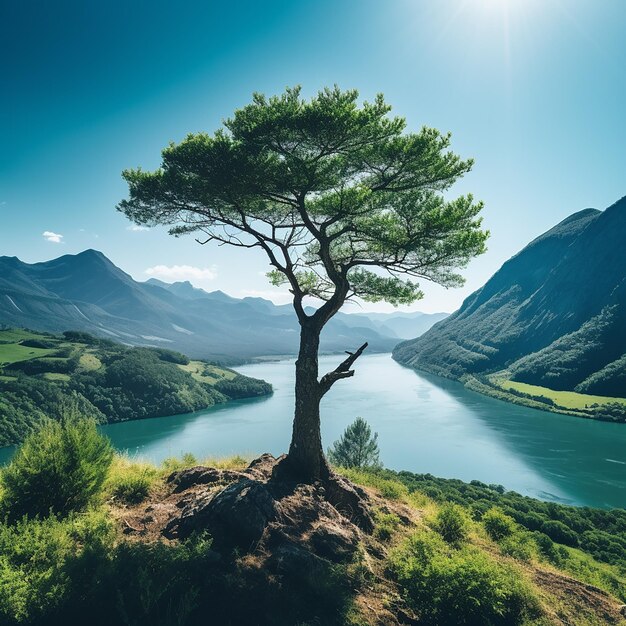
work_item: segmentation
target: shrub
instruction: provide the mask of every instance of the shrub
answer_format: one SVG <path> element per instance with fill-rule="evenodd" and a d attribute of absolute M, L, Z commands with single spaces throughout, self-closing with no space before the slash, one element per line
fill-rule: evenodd
<path fill-rule="evenodd" d="M 500 541 L 507 537 L 511 536 L 516 530 L 516 524 L 514 520 L 499 509 L 495 507 L 493 507 L 486 512 L 482 517 L 482 521 L 486 531 L 490 538 L 496 541 Z"/>
<path fill-rule="evenodd" d="M 28 436 L 15 455 L 11 463 L 0 475 L 0 484 L 2 488 L 2 511 L 9 521 L 14 521 L 24 516 L 46 516 L 51 513 L 64 516 L 71 512 L 84 509 L 101 489 L 113 457 L 113 452 L 110 442 L 98 432 L 95 421 L 79 417 L 75 411 L 70 411 L 61 422 L 48 420 Z"/>
<path fill-rule="evenodd" d="M 390 569 L 406 593 L 409 604 L 420 616 L 420 623 L 434 625 L 451 624 L 464 624 L 468 626 L 515 626 L 540 615 L 539 602 L 521 574 L 510 567 L 499 564 L 482 552 L 468 545 L 456 551 L 434 533 L 418 532 L 391 555 Z"/>
<path fill-rule="evenodd" d="M 501 540 L 499 545 L 502 553 L 520 561 L 529 562 L 537 553 L 537 546 L 531 534 L 527 531 L 518 531 Z"/>
<path fill-rule="evenodd" d="M 149 473 L 145 471 L 140 473 L 131 473 L 123 474 L 115 480 L 111 486 L 110 491 L 112 496 L 116 501 L 128 504 L 137 504 L 141 502 L 148 496 L 153 480 Z"/>
<path fill-rule="evenodd" d="M 379 539 L 383 541 L 390 539 L 400 523 L 400 519 L 395 513 L 387 513 L 377 509 L 374 513 L 375 525 L 374 535 Z"/>
<path fill-rule="evenodd" d="M 57 624 L 53 617 L 66 602 L 74 586 L 84 579 L 86 586 L 97 579 L 96 570 L 100 569 L 100 563 L 113 548 L 114 534 L 113 525 L 103 512 L 91 512 L 78 517 L 73 515 L 61 521 L 53 515 L 45 519 L 22 519 L 12 526 L 0 525 L 0 623 L 4 625 L 23 624 Z M 90 560 L 85 571 L 74 571 L 68 568 L 81 558 Z"/>
<path fill-rule="evenodd" d="M 454 545 L 458 545 L 462 543 L 467 539 L 468 531 L 468 520 L 464 511 L 460 506 L 453 504 L 444 504 L 437 513 L 433 522 L 433 527 L 442 537 L 446 542 Z"/>
<path fill-rule="evenodd" d="M 347 468 L 378 468 L 382 466 L 379 458 L 378 437 L 377 433 L 372 434 L 371 428 L 362 417 L 357 417 L 353 423 L 348 426 L 339 440 L 335 441 L 333 445 L 328 451 L 328 457 L 331 463 Z"/>
<path fill-rule="evenodd" d="M 569 528 L 562 522 L 557 520 L 547 520 L 541 526 L 540 531 L 550 537 L 553 541 L 574 547 L 578 546 L 579 542 L 577 534 Z"/>

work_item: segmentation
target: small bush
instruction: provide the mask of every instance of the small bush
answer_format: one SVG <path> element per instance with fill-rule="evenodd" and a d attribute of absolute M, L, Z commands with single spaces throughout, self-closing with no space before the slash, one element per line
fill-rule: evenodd
<path fill-rule="evenodd" d="M 493 507 L 486 512 L 482 518 L 482 522 L 490 538 L 496 541 L 500 541 L 514 534 L 517 528 L 515 521 L 509 516 L 502 512 L 499 508 Z"/>
<path fill-rule="evenodd" d="M 103 512 L 91 512 L 80 516 L 72 515 L 62 521 L 53 515 L 45 519 L 23 519 L 10 526 L 0 524 L 0 623 L 7 626 L 15 624 L 57 624 L 53 617 L 66 602 L 74 587 L 80 585 L 83 580 L 97 581 L 96 571 L 101 569 L 101 564 L 113 548 L 114 536 L 113 524 Z M 85 560 L 85 571 L 73 568 L 80 558 Z"/>
<path fill-rule="evenodd" d="M 347 468 L 378 468 L 382 467 L 379 457 L 379 450 L 377 440 L 377 433 L 372 434 L 371 428 L 363 417 L 357 417 L 354 422 L 347 427 L 341 437 L 328 450 L 328 458 L 332 464 Z"/>
<path fill-rule="evenodd" d="M 152 482 L 151 477 L 145 472 L 137 474 L 128 474 L 120 477 L 111 488 L 112 497 L 117 501 L 127 504 L 137 504 L 143 501 L 148 496 Z"/>
<path fill-rule="evenodd" d="M 375 526 L 374 535 L 382 541 L 386 541 L 391 538 L 400 523 L 400 519 L 395 513 L 386 513 L 380 510 L 376 510 L 374 514 Z"/>
<path fill-rule="evenodd" d="M 162 461 L 161 467 L 163 474 L 167 475 L 173 472 L 185 469 L 198 465 L 198 461 L 194 455 L 190 453 L 185 453 L 181 459 L 174 457 L 169 457 Z"/>
<path fill-rule="evenodd" d="M 537 555 L 537 547 L 532 535 L 526 531 L 518 531 L 500 541 L 499 545 L 502 553 L 511 557 L 517 560 L 527 562 Z"/>
<path fill-rule="evenodd" d="M 444 504 L 437 513 L 433 521 L 433 527 L 442 537 L 446 542 L 454 545 L 458 545 L 462 543 L 467 539 L 468 533 L 468 520 L 466 514 L 460 506 L 453 504 Z"/>
<path fill-rule="evenodd" d="M 29 435 L 18 450 L 9 466 L 0 475 L 2 490 L 1 511 L 10 522 L 25 516 L 32 517 L 37 516 L 44 517 L 52 513 L 63 517 L 70 512 L 84 510 L 101 489 L 113 457 L 113 450 L 109 441 L 98 432 L 95 421 L 80 417 L 74 412 L 70 412 L 61 422 L 47 421 Z"/>
<path fill-rule="evenodd" d="M 470 626 L 516 626 L 540 615 L 541 611 L 538 600 L 520 572 L 498 563 L 475 548 L 466 546 L 458 550 L 451 547 L 434 533 L 418 532 L 390 556 L 390 569 L 406 593 L 409 604 L 420 616 L 420 623 L 432 625 L 459 624 Z"/>
<path fill-rule="evenodd" d="M 578 547 L 579 543 L 577 534 L 562 522 L 557 520 L 546 520 L 541 526 L 539 530 L 550 537 L 553 541 L 574 547 Z"/>

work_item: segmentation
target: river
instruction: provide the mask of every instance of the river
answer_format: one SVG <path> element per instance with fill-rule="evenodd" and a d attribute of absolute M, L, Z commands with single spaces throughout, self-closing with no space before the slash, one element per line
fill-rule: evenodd
<path fill-rule="evenodd" d="M 381 459 L 388 468 L 499 484 L 529 496 L 571 504 L 610 507 L 626 507 L 626 425 L 598 422 L 536 410 L 499 401 L 467 390 L 459 383 L 415 372 L 394 362 L 388 353 L 362 356 L 356 363 L 356 376 L 337 382 L 322 402 L 322 434 L 325 447 L 330 445 L 357 416 L 363 416 L 378 434 Z M 107 425 L 102 428 L 119 450 L 157 462 L 189 451 L 199 458 L 241 454 L 250 457 L 267 451 L 278 456 L 288 448 L 293 410 L 293 359 L 249 365 L 237 368 L 243 374 L 265 379 L 274 385 L 274 394 L 266 398 L 233 402 L 190 414 Z M 343 357 L 325 356 L 320 358 L 320 373 L 332 369 Z"/>

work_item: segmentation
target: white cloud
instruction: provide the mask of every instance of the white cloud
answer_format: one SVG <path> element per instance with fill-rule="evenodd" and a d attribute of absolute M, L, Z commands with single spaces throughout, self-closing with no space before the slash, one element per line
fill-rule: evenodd
<path fill-rule="evenodd" d="M 183 280 L 196 281 L 203 281 L 216 279 L 217 274 L 216 266 L 203 268 L 186 265 L 175 265 L 171 266 L 161 265 L 157 265 L 144 270 L 147 275 L 161 279 L 165 281 L 179 281 Z"/>
<path fill-rule="evenodd" d="M 51 231 L 46 231 L 41 235 L 48 241 L 54 243 L 63 243 L 62 240 L 64 236 L 60 234 L 55 233 Z"/>
<path fill-rule="evenodd" d="M 127 230 L 134 232 L 140 232 L 149 230 L 148 227 L 143 226 L 134 224 L 133 225 L 127 226 L 126 229 Z"/>

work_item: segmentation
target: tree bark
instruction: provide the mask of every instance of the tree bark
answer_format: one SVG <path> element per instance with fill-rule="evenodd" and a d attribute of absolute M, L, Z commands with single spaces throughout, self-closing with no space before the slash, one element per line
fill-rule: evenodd
<path fill-rule="evenodd" d="M 295 411 L 292 438 L 288 456 L 289 467 L 301 480 L 312 481 L 328 478 L 329 469 L 323 453 L 320 425 L 320 403 L 322 394 L 318 378 L 318 351 L 321 328 L 311 318 L 301 325 L 300 346 L 296 367 L 295 398 Z"/>

